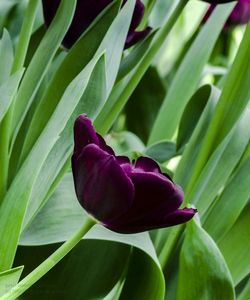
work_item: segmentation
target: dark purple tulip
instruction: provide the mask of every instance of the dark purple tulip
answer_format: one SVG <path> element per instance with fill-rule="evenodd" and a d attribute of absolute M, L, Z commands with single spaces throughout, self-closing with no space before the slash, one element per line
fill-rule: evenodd
<path fill-rule="evenodd" d="M 77 118 L 74 128 L 74 138 L 75 142 L 74 153 L 72 157 L 72 166 L 75 188 L 78 200 L 83 208 L 91 215 L 106 227 L 114 231 L 121 233 L 134 233 L 159 228 L 171 226 L 189 221 L 197 211 L 191 208 L 179 208 L 183 200 L 183 193 L 181 188 L 173 183 L 169 177 L 162 173 L 159 167 L 155 161 L 146 157 L 141 157 L 135 162 L 131 163 L 127 156 L 116 156 L 112 148 L 106 145 L 104 139 L 94 130 L 91 120 L 86 117 L 86 115 L 82 115 Z"/>
<path fill-rule="evenodd" d="M 237 4 L 236 5 L 225 24 L 225 29 L 233 26 L 246 24 L 249 21 L 250 17 L 250 0 L 238 0 Z M 217 5 L 211 5 L 208 10 L 204 18 L 205 22 L 207 20 L 212 13 L 216 6 Z"/>
<path fill-rule="evenodd" d="M 64 38 L 62 45 L 69 50 L 72 46 L 100 13 L 114 0 L 78 0 L 74 17 L 70 27 Z M 127 48 L 133 45 L 142 39 L 147 36 L 151 29 L 148 27 L 141 31 L 136 31 L 136 29 L 140 23 L 143 17 L 144 11 L 144 6 L 141 0 L 136 0 L 136 4 L 125 46 Z M 42 0 L 43 6 L 44 17 L 46 26 L 49 26 L 53 19 L 59 6 L 61 0 Z M 126 1 L 128 0 L 123 0 L 123 5 Z"/>

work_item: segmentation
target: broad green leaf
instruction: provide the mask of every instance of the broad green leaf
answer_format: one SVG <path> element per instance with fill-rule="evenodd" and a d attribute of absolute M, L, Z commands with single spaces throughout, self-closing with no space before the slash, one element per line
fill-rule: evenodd
<path fill-rule="evenodd" d="M 69 1 L 63 0 L 61 3 L 56 15 L 48 29 L 29 65 L 26 72 L 19 90 L 15 105 L 15 117 L 13 127 L 14 138 L 15 137 L 28 110 L 47 70 L 49 65 L 51 62 L 62 41 L 65 34 L 71 22 L 74 12 L 76 4 L 76 0 Z"/>
<path fill-rule="evenodd" d="M 224 186 L 229 178 L 234 169 L 237 165 L 247 146 L 250 138 L 250 128 L 249 123 L 250 115 L 250 111 L 248 108 L 241 118 L 242 119 L 238 122 L 225 139 L 214 152 L 205 166 L 193 189 L 191 193 L 187 195 L 188 197 L 186 200 L 196 204 L 200 214 L 203 215 L 214 199 Z"/>
<path fill-rule="evenodd" d="M 210 95 L 212 91 L 216 93 L 216 88 L 208 85 L 205 85 L 198 89 L 197 91 L 191 98 L 188 102 L 184 110 L 179 124 L 177 140 L 176 145 L 177 149 L 180 149 L 185 146 L 185 145 L 189 140 L 202 114 L 209 99 L 208 95 Z"/>
<path fill-rule="evenodd" d="M 80 227 L 83 222 L 84 216 L 83 210 L 76 198 L 74 188 L 73 178 L 71 173 L 67 173 L 53 194 L 52 198 L 48 202 L 40 211 L 35 218 L 22 233 L 19 242 L 20 245 L 43 245 L 63 242 L 69 239 L 73 234 Z"/>
<path fill-rule="evenodd" d="M 250 299 L 250 281 L 249 279 L 241 293 L 240 294 L 237 298 L 237 300 L 243 300 Z"/>
<path fill-rule="evenodd" d="M 33 299 L 42 300 L 46 299 L 51 300 L 63 300 L 74 299 L 78 300 L 87 299 L 103 299 L 113 288 L 120 279 L 123 273 L 129 258 L 131 247 L 108 241 L 90 240 L 82 240 L 63 260 L 34 285 L 24 294 L 19 298 L 29 300 Z M 16 259 L 16 263 L 22 262 L 25 266 L 25 273 L 26 275 L 34 269 L 38 265 L 44 261 L 51 253 L 57 249 L 60 245 L 56 244 L 55 245 L 35 246 L 31 246 L 19 247 Z"/>
<path fill-rule="evenodd" d="M 9 152 L 11 153 L 10 158 L 9 170 L 8 175 L 9 179 L 9 183 L 11 183 L 15 176 L 22 163 L 21 156 L 22 147 L 24 142 L 24 139 L 27 135 L 28 131 L 33 124 L 31 124 L 32 119 L 37 106 L 40 101 L 44 91 L 47 89 L 49 81 L 59 66 L 65 55 L 65 52 L 61 52 L 61 53 L 57 55 L 51 64 L 41 83 L 34 99 L 29 110 L 24 119 L 16 137 L 12 141 Z"/>
<path fill-rule="evenodd" d="M 1 238 L 0 243 L 0 270 L 6 270 L 12 265 L 24 216 L 33 185 L 42 166 L 48 155 L 55 144 L 66 125 L 70 117 L 74 111 L 78 103 L 86 88 L 92 71 L 97 62 L 96 59 L 88 64 L 85 68 L 68 87 L 55 111 L 43 132 L 36 143 L 31 152 L 17 174 L 6 195 L 0 209 L 0 234 Z"/>
<path fill-rule="evenodd" d="M 129 82 L 131 82 L 131 75 L 129 74 L 128 76 L 116 83 L 111 92 L 103 108 L 98 115 L 94 122 L 94 125 L 97 131 L 102 135 L 103 135 L 107 134 L 111 126 L 118 115 L 120 111 L 120 107 L 121 105 L 120 101 L 120 97 L 123 91 Z M 114 120 L 110 124 L 110 119 Z"/>
<path fill-rule="evenodd" d="M 122 289 L 124 285 L 124 276 L 121 276 L 121 278 L 110 292 L 104 299 L 105 300 L 119 300 L 122 290 Z M 124 274 L 125 276 L 126 274 L 125 275 L 126 272 L 126 268 Z"/>
<path fill-rule="evenodd" d="M 106 69 L 107 85 L 107 95 L 109 95 L 112 89 L 116 79 L 118 73 L 121 60 L 126 39 L 128 33 L 132 18 L 134 10 L 135 4 L 135 0 L 128 0 L 121 10 L 118 15 L 114 20 L 105 37 L 101 44 L 97 53 L 101 53 L 105 49 L 107 57 Z"/>
<path fill-rule="evenodd" d="M 123 78 L 130 73 L 140 61 L 144 55 L 157 31 L 158 30 L 153 30 L 147 37 L 137 44 L 135 46 L 127 56 L 122 59 L 119 71 L 117 78 L 117 82 Z"/>
<path fill-rule="evenodd" d="M 149 46 L 145 54 L 142 58 L 138 65 L 133 72 L 130 72 L 129 76 L 128 76 L 122 80 L 115 86 L 105 104 L 104 108 L 98 116 L 95 122 L 95 126 L 101 134 L 106 134 L 113 124 L 129 99 L 136 87 L 139 83 L 145 73 L 150 66 L 152 62 L 178 18 L 181 12 L 184 8 L 186 4 L 186 1 L 180 1 L 175 7 L 173 13 L 169 14 L 165 23 L 156 35 L 154 40 Z"/>
<path fill-rule="evenodd" d="M 215 145 L 219 144 L 239 119 L 243 112 L 249 104 L 250 94 L 249 86 L 250 70 L 250 64 L 246 62 L 249 56 L 250 46 L 250 24 L 248 24 L 241 44 L 233 65 L 226 79 L 224 87 L 216 110 L 214 119 L 210 127 L 217 131 L 214 140 Z"/>
<path fill-rule="evenodd" d="M 45 161 L 32 190 L 31 198 L 25 217 L 23 227 L 25 227 L 39 210 L 40 206 L 44 204 L 48 198 L 48 194 L 56 187 L 56 183 L 60 180 L 67 168 L 65 170 L 65 166 L 69 160 L 73 150 L 73 128 L 74 122 L 78 115 L 85 113 L 91 118 L 94 118 L 97 113 L 104 102 L 106 97 L 105 62 L 103 58 L 95 67 L 90 77 L 88 85 L 85 91 L 62 133 Z"/>
<path fill-rule="evenodd" d="M 142 153 L 145 149 L 145 147 L 141 140 L 134 134 L 130 132 L 127 131 L 118 133 L 114 132 L 110 133 L 107 137 L 107 141 L 109 145 L 113 148 L 117 156 L 118 155 L 123 155 L 128 154 L 132 152 L 137 152 Z"/>
<path fill-rule="evenodd" d="M 125 251 L 126 255 L 129 255 L 131 246 L 135 247 L 130 258 L 128 271 L 130 275 L 127 276 L 128 280 L 125 284 L 122 292 L 121 299 L 129 299 L 124 296 L 129 294 L 134 291 L 133 295 L 131 299 L 156 299 L 164 299 L 164 282 L 154 248 L 148 234 L 149 233 L 131 234 L 124 235 L 112 232 L 97 224 L 84 238 L 84 241 L 79 244 L 80 250 L 75 249 L 69 258 L 72 262 L 67 263 L 64 272 L 57 270 L 54 276 L 59 279 L 59 283 L 56 281 L 57 286 L 68 286 L 62 299 L 79 299 L 88 293 L 96 293 L 93 285 L 97 284 L 97 289 L 100 284 L 99 280 L 104 281 L 102 271 L 99 276 L 96 275 L 104 265 L 107 269 L 105 275 L 105 281 L 110 277 L 106 274 L 112 273 L 112 261 Z M 21 245 L 29 246 L 44 245 L 66 240 L 81 226 L 84 216 L 84 212 L 75 197 L 73 181 L 71 174 L 67 174 L 51 198 L 26 230 L 22 234 L 20 241 Z M 77 289 L 70 287 L 77 277 L 82 277 L 88 268 L 90 267 L 89 280 L 80 282 L 79 291 L 80 295 L 75 298 L 73 293 L 77 293 Z M 121 271 L 126 265 L 126 261 L 123 256 L 114 268 Z M 131 281 L 130 278 L 138 277 L 136 276 L 143 266 L 144 272 L 137 281 Z M 100 254 L 111 244 L 110 254 L 102 254 L 100 259 Z M 85 257 L 93 254 L 91 260 Z M 84 259 L 84 265 L 80 263 Z M 94 242 L 95 248 L 91 247 Z M 50 285 L 54 282 L 50 280 Z M 111 254 L 115 250 L 115 254 Z M 72 274 L 79 274 L 73 276 Z M 147 287 L 145 290 L 145 283 Z"/>
<path fill-rule="evenodd" d="M 250 272 L 250 241 L 249 237 L 250 219 L 250 205 L 248 204 L 236 222 L 233 226 L 222 239 L 218 244 L 222 253 L 224 256 L 232 275 L 235 285 L 236 285 L 247 276 Z"/>
<path fill-rule="evenodd" d="M 43 25 L 39 27 L 36 31 L 34 31 L 30 38 L 30 40 L 29 47 L 28 47 L 26 55 L 25 60 L 24 66 L 27 67 L 32 60 L 33 57 L 43 38 L 46 33 L 46 28 L 43 23 Z"/>
<path fill-rule="evenodd" d="M 5 20 L 8 14 L 12 7 L 16 4 L 18 0 L 1 0 L 0 7 L 0 28 L 2 28 Z"/>
<path fill-rule="evenodd" d="M 164 141 L 159 143 L 158 143 L 151 146 L 146 149 L 145 154 L 150 157 L 151 157 L 160 163 L 163 163 L 175 156 L 177 155 L 176 149 L 176 145 L 174 142 L 168 141 Z"/>
<path fill-rule="evenodd" d="M 205 218 L 204 227 L 215 240 L 217 241 L 223 238 L 223 237 L 233 225 L 236 221 L 242 211 L 250 198 L 250 158 L 248 158 L 240 167 L 234 175 L 227 184 L 223 192 L 220 196 L 216 201 L 211 210 Z"/>
<path fill-rule="evenodd" d="M 21 275 L 23 270 L 23 266 L 22 266 L 20 267 L 19 267 L 6 271 L 0 273 L 0 297 L 6 293 L 14 286 L 17 284 Z"/>
<path fill-rule="evenodd" d="M 187 225 L 184 241 L 181 251 L 180 259 L 179 279 L 177 293 L 177 300 L 209 299 L 218 300 L 224 299 L 231 300 L 235 299 L 233 284 L 232 278 L 225 261 L 219 249 L 215 243 L 205 230 L 200 227 L 197 222 L 192 220 Z"/>
<path fill-rule="evenodd" d="M 238 121 L 248 105 L 250 96 L 249 86 L 250 64 L 245 62 L 248 57 L 250 50 L 250 23 L 247 27 L 232 67 L 226 79 L 220 99 L 214 113 L 214 116 L 210 124 L 195 164 L 194 169 L 188 183 L 187 192 L 191 191 L 204 166 L 211 155 L 216 148 L 223 140 Z"/>
<path fill-rule="evenodd" d="M 198 154 L 200 150 L 201 144 L 210 122 L 213 115 L 216 104 L 220 95 L 220 91 L 211 85 L 210 89 L 202 87 L 203 91 L 203 97 L 207 99 L 207 104 L 197 124 L 187 145 L 184 152 L 181 160 L 175 173 L 175 181 L 181 185 L 185 189 L 188 182 L 189 178 L 186 174 L 191 174 L 195 162 Z M 192 98 L 196 103 L 195 96 L 199 97 L 201 92 L 199 89 Z M 204 94 L 205 90 L 207 93 L 206 95 Z"/>
<path fill-rule="evenodd" d="M 163 100 L 166 93 L 166 89 L 162 80 L 156 68 L 152 67 L 147 70 L 147 71 L 141 81 L 138 85 L 125 107 L 126 119 L 126 126 L 128 130 L 133 132 L 145 143 L 146 143 L 158 112 Z"/>
<path fill-rule="evenodd" d="M 224 25 L 227 18 L 235 4 L 236 3 L 221 5 L 216 8 L 213 13 L 200 32 L 187 53 L 180 66 L 170 87 L 166 97 L 162 105 L 151 133 L 149 143 L 153 143 L 165 139 L 171 139 L 173 136 L 176 130 L 182 114 L 188 101 L 194 92 L 198 85 L 200 80 L 202 71 L 213 49 L 217 39 Z"/>
<path fill-rule="evenodd" d="M 16 93 L 18 88 L 18 86 L 22 77 L 24 70 L 22 70 L 17 72 L 13 75 L 1 85 L 0 86 L 0 122 L 1 122 L 9 108 Z"/>
<path fill-rule="evenodd" d="M 153 300 L 157 299 L 162 300 L 164 299 L 164 281 L 161 275 L 160 267 L 153 264 L 149 259 L 150 256 L 146 255 L 134 247 L 130 260 L 130 264 L 122 292 L 119 299 L 124 300 L 129 299 L 133 300 L 142 299 L 149 300 Z M 147 253 L 146 251 L 148 246 L 144 242 L 143 248 L 140 244 L 140 248 Z"/>
<path fill-rule="evenodd" d="M 58 69 L 48 86 L 35 112 L 25 138 L 25 142 L 23 148 L 21 161 L 26 157 L 38 137 L 45 126 L 48 120 L 56 107 L 69 83 L 74 79 L 93 57 L 100 46 L 100 44 L 112 22 L 118 12 L 120 4 L 120 0 L 111 3 L 88 29 L 72 47 Z"/>
<path fill-rule="evenodd" d="M 13 50 L 12 42 L 8 32 L 5 28 L 3 32 L 2 38 L 0 41 L 0 71 L 1 69 L 0 76 L 0 85 L 6 81 L 10 75 L 11 74 L 11 70 L 14 57 Z"/>

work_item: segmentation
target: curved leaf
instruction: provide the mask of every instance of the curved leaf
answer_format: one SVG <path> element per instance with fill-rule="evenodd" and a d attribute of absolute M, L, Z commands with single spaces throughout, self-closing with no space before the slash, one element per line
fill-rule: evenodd
<path fill-rule="evenodd" d="M 226 260 L 233 277 L 235 285 L 236 285 L 247 276 L 250 272 L 250 241 L 249 237 L 250 219 L 250 204 L 248 204 L 234 225 L 222 239 L 218 244 Z"/>
<path fill-rule="evenodd" d="M 179 278 L 177 294 L 177 300 L 209 299 L 218 300 L 224 299 L 231 300 L 235 299 L 233 284 L 231 276 L 222 254 L 213 240 L 197 223 L 197 221 L 191 221 L 187 224 L 187 228 L 180 256 L 180 263 Z"/>
<path fill-rule="evenodd" d="M 79 260 L 84 260 L 86 264 L 78 268 L 79 272 L 84 272 L 85 268 L 90 268 L 94 273 L 98 272 L 104 261 L 107 268 L 106 273 L 112 273 L 112 266 L 113 256 L 102 253 L 103 244 L 108 246 L 112 254 L 115 248 L 117 258 L 117 246 L 120 250 L 122 255 L 125 251 L 129 255 L 131 246 L 134 247 L 130 260 L 128 270 L 128 281 L 125 282 L 121 295 L 121 299 L 129 299 L 124 295 L 129 295 L 132 291 L 134 292 L 130 299 L 154 299 L 156 294 L 158 300 L 164 299 L 164 282 L 163 277 L 154 248 L 148 233 L 132 234 L 124 235 L 112 232 L 99 225 L 97 225 L 88 232 L 79 246 L 82 250 L 82 255 L 76 247 L 75 254 L 70 255 L 69 260 L 73 260 L 75 265 L 79 264 Z M 21 234 L 20 244 L 27 246 L 45 245 L 65 241 L 79 228 L 83 221 L 84 213 L 75 197 L 74 189 L 71 174 L 67 174 L 52 197 L 25 231 Z M 104 280 L 95 274 L 88 282 L 82 283 L 81 298 L 88 288 L 84 289 L 84 285 L 91 286 L 101 284 L 98 280 Z M 121 277 L 124 270 L 124 256 L 116 267 L 119 271 Z M 69 274 L 63 273 L 64 278 L 62 286 L 66 284 L 70 286 L 68 282 L 72 282 Z M 70 288 L 66 294 L 65 299 L 74 298 Z M 94 255 L 97 265 L 93 265 L 93 257 L 91 261 L 88 255 Z M 129 279 L 138 276 L 138 271 L 141 277 L 135 282 Z M 69 264 L 65 267 L 75 271 L 74 265 Z M 96 249 L 90 247 L 94 243 Z M 140 272 L 142 265 L 144 272 Z M 57 272 L 55 277 L 59 276 Z M 92 287 L 91 292 L 94 292 Z"/>

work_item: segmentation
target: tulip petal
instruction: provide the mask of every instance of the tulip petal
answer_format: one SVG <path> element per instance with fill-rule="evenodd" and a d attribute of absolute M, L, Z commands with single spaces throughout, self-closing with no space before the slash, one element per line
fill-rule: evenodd
<path fill-rule="evenodd" d="M 126 228 L 128 228 L 128 232 L 136 232 L 148 230 L 154 228 L 164 227 L 163 222 L 166 223 L 166 216 L 175 212 L 180 206 L 183 200 L 183 193 L 180 187 L 176 185 L 166 177 L 164 175 L 156 173 L 146 173 L 134 171 L 132 173 L 128 174 L 134 184 L 135 192 L 135 197 L 133 203 L 128 212 L 109 223 L 107 227 L 118 232 L 118 230 L 125 232 Z"/>
<path fill-rule="evenodd" d="M 146 157 L 139 157 L 136 162 L 135 167 L 137 171 L 143 170 L 141 171 L 148 172 L 161 173 L 160 167 L 158 165 L 153 159 Z"/>
<path fill-rule="evenodd" d="M 162 228 L 169 227 L 187 222 L 187 221 L 191 220 L 198 210 L 190 208 L 185 208 L 183 209 L 179 209 L 177 210 L 173 213 L 165 216 L 157 214 L 151 214 L 150 217 L 142 218 L 130 223 L 125 222 L 120 224 L 112 223 L 107 226 L 109 229 L 120 233 L 136 233 L 150 230 Z"/>
<path fill-rule="evenodd" d="M 145 9 L 144 5 L 140 0 L 136 0 L 136 2 L 134 12 L 133 14 L 131 23 L 130 28 L 131 31 L 136 29 L 139 25 L 143 17 Z"/>
<path fill-rule="evenodd" d="M 116 155 L 115 154 L 112 148 L 106 144 L 106 143 L 102 136 L 97 133 L 97 135 L 99 142 L 99 147 L 103 150 L 112 155 Z"/>
<path fill-rule="evenodd" d="M 111 0 L 78 0 L 77 3 L 75 13 L 72 22 L 68 31 L 64 38 L 63 43 L 64 47 L 68 49 L 72 47 L 73 45 L 79 38 L 82 34 L 91 24 L 99 14 L 101 12 L 113 1 Z M 55 15 L 61 1 L 59 0 L 43 0 L 43 6 L 44 16 L 45 22 L 47 26 L 52 22 L 54 15 Z"/>
<path fill-rule="evenodd" d="M 165 221 L 165 226 L 172 226 L 187 222 L 188 221 L 192 219 L 193 217 L 197 212 L 197 210 L 192 208 L 182 208 L 184 209 L 179 209 L 177 210 L 173 213 L 166 216 Z"/>
<path fill-rule="evenodd" d="M 79 157 L 77 159 L 73 154 L 72 163 L 75 186 L 77 196 L 80 203 L 86 211 L 105 224 L 106 222 L 118 217 L 126 212 L 132 204 L 134 196 L 134 188 L 132 182 L 119 165 L 116 160 L 115 157 L 102 150 L 96 144 L 91 144 L 86 146 Z"/>
<path fill-rule="evenodd" d="M 84 114 L 81 114 L 76 120 L 74 126 L 74 143 L 75 145 L 74 150 L 74 154 L 77 156 L 81 154 L 83 148 L 89 144 L 92 143 L 99 145 L 99 139 L 94 128 L 90 119 Z"/>

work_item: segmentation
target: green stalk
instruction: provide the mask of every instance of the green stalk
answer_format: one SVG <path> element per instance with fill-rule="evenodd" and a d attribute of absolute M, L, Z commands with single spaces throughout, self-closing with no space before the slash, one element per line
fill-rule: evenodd
<path fill-rule="evenodd" d="M 80 242 L 83 237 L 96 223 L 92 218 L 88 218 L 81 228 L 66 242 L 60 247 L 50 256 L 41 264 L 34 270 L 22 280 L 8 292 L 0 298 L 0 300 L 14 300 L 21 295 L 40 279 L 48 272 L 59 262 Z"/>
<path fill-rule="evenodd" d="M 172 13 L 163 26 L 159 31 L 151 45 L 137 68 L 135 73 L 131 77 L 129 81 L 124 89 L 119 96 L 117 101 L 111 106 L 108 98 L 107 102 L 101 112 L 97 117 L 95 121 L 95 127 L 100 134 L 105 134 L 110 128 L 124 106 L 133 92 L 147 70 L 166 39 L 166 38 L 182 12 L 189 0 L 180 0 L 178 4 Z"/>
<path fill-rule="evenodd" d="M 27 8 L 25 12 L 24 21 L 22 26 L 19 40 L 17 45 L 13 64 L 11 74 L 13 74 L 19 70 L 23 67 L 29 43 L 38 6 L 40 0 L 30 0 L 28 4 Z M 11 128 L 14 109 L 14 98 L 12 103 L 2 122 L 0 129 L 0 146 L 1 144 L 0 153 L 0 163 L 1 167 L 0 182 L 0 204 L 3 199 L 5 195 L 7 188 L 8 177 L 9 157 L 10 131 Z"/>

